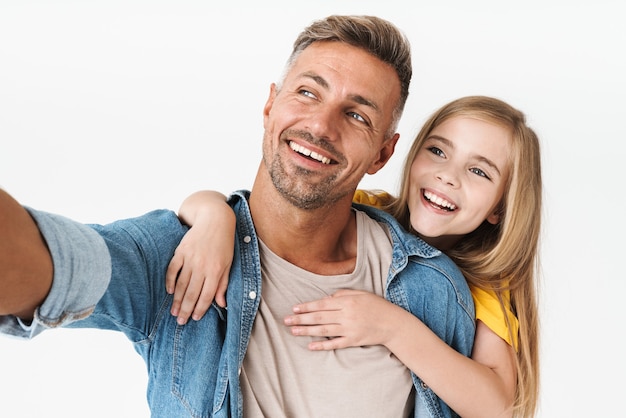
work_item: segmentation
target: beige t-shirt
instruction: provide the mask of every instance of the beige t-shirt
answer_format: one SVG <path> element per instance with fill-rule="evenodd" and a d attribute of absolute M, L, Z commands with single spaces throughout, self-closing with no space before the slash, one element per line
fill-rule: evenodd
<path fill-rule="evenodd" d="M 354 347 L 331 351 L 311 351 L 306 347 L 313 337 L 293 336 L 283 322 L 284 317 L 291 314 L 294 304 L 323 298 L 343 288 L 366 290 L 383 296 L 391 258 L 391 244 L 385 228 L 360 211 L 356 211 L 358 244 L 356 267 L 351 274 L 324 276 L 311 273 L 281 259 L 260 242 L 262 273 L 262 297 L 240 377 L 244 404 L 244 417 L 290 418 L 349 417 L 408 417 L 414 405 L 414 390 L 409 370 L 383 346 Z"/>

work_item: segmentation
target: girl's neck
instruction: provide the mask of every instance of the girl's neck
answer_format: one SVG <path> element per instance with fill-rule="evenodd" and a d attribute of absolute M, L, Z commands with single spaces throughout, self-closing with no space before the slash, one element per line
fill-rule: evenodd
<path fill-rule="evenodd" d="M 454 247 L 462 237 L 458 235 L 445 235 L 434 237 L 428 237 L 423 235 L 416 231 L 414 231 L 420 238 L 430 245 L 444 252 L 449 250 Z"/>

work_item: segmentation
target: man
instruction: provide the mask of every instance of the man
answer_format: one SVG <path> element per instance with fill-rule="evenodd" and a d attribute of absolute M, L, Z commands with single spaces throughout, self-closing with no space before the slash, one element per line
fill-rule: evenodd
<path fill-rule="evenodd" d="M 452 416 L 451 410 L 382 346 L 351 348 L 323 353 L 306 350 L 306 342 L 289 334 L 281 321 L 294 303 L 315 299 L 344 287 L 376 292 L 415 314 L 447 343 L 469 356 L 474 336 L 473 305 L 464 279 L 448 258 L 402 230 L 392 218 L 376 210 L 352 208 L 352 195 L 364 173 L 374 174 L 389 161 L 399 136 L 395 131 L 407 97 L 411 73 L 409 44 L 392 24 L 376 17 L 332 16 L 309 25 L 297 39 L 281 83 L 272 86 L 264 110 L 263 157 L 251 192 L 235 192 L 229 200 L 238 220 L 235 253 L 227 293 L 227 310 L 214 305 L 201 320 L 180 326 L 169 312 L 171 298 L 164 289 L 166 267 L 186 229 L 172 211 L 155 211 L 138 218 L 88 226 L 29 208 L 28 212 L 3 191 L 0 195 L 1 268 L 0 328 L 3 332 L 28 338 L 51 326 L 88 327 L 120 330 L 126 334 L 147 363 L 149 374 L 148 399 L 153 416 L 275 417 L 336 416 Z"/>

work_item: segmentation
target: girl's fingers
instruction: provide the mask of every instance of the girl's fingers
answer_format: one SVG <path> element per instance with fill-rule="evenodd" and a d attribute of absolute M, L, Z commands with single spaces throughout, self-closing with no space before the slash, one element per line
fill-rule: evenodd
<path fill-rule="evenodd" d="M 200 301 L 201 294 L 205 280 L 203 276 L 198 276 L 194 277 L 192 276 L 182 294 L 182 299 L 178 315 L 178 323 L 182 325 L 187 323 L 191 315 Z M 178 285 L 177 290 L 178 292 Z"/>
<path fill-rule="evenodd" d="M 226 306 L 226 291 L 228 286 L 229 276 L 229 270 L 226 270 L 222 276 L 218 284 L 215 295 L 215 300 L 218 306 L 225 308 Z"/>
<path fill-rule="evenodd" d="M 203 286 L 199 295 L 195 300 L 198 300 L 193 308 L 192 318 L 197 321 L 201 319 L 208 310 L 209 309 L 214 298 L 216 289 L 212 285 L 212 283 L 205 278 L 203 281 Z"/>
<path fill-rule="evenodd" d="M 290 328 L 292 335 L 299 336 L 324 337 L 328 338 L 332 338 L 340 336 L 340 327 L 334 324 L 327 324 L 323 325 L 301 326 L 294 326 Z"/>
<path fill-rule="evenodd" d="M 341 308 L 340 304 L 332 296 L 329 296 L 313 301 L 298 304 L 293 307 L 293 312 L 297 314 L 310 313 L 312 312 L 337 310 Z"/>
<path fill-rule="evenodd" d="M 316 325 L 321 326 L 335 325 L 339 323 L 339 318 L 337 315 L 337 311 L 316 311 L 314 312 L 304 313 L 293 315 L 289 315 L 284 318 L 284 325 L 291 326 L 299 325 L 311 327 Z"/>
<path fill-rule="evenodd" d="M 190 280 L 189 273 L 183 268 L 178 275 L 175 285 L 172 305 L 171 312 L 172 315 L 177 316 L 180 314 L 181 306 Z"/>
<path fill-rule="evenodd" d="M 175 253 L 173 257 L 168 266 L 166 273 L 166 290 L 169 295 L 174 293 L 178 275 L 180 271 L 183 264 L 183 258 L 180 254 Z"/>
<path fill-rule="evenodd" d="M 351 346 L 345 337 L 338 337 L 337 338 L 323 339 L 318 341 L 314 341 L 308 344 L 308 348 L 313 351 L 322 351 L 326 350 L 326 351 L 339 349 L 346 348 Z"/>

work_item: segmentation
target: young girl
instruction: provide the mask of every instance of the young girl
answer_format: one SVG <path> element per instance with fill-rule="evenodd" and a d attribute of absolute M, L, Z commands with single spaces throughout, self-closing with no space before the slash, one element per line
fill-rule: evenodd
<path fill-rule="evenodd" d="M 296 336 L 330 337 L 314 341 L 308 347 L 313 350 L 330 350 L 353 346 L 383 344 L 462 417 L 512 416 L 534 417 L 538 394 L 538 325 L 535 282 L 540 227 L 542 190 L 539 145 L 536 135 L 526 124 L 524 114 L 499 100 L 479 95 L 454 100 L 434 113 L 417 136 L 406 159 L 400 195 L 396 198 L 384 192 L 356 191 L 354 202 L 377 206 L 394 215 L 402 225 L 445 253 L 455 261 L 466 277 L 475 301 L 477 324 L 474 348 L 471 359 L 461 355 L 445 344 L 417 318 L 383 298 L 366 292 L 342 290 L 327 298 L 294 306 L 294 314 L 284 320 Z M 205 313 L 213 299 L 223 307 L 233 245 L 234 217 L 220 193 L 200 192 L 189 197 L 181 206 L 180 217 L 193 226 L 179 247 L 168 270 L 166 286 L 174 296 L 172 312 L 184 324 L 192 312 L 196 320 Z M 215 260 L 207 260 L 200 255 L 207 253 L 221 255 Z"/>

